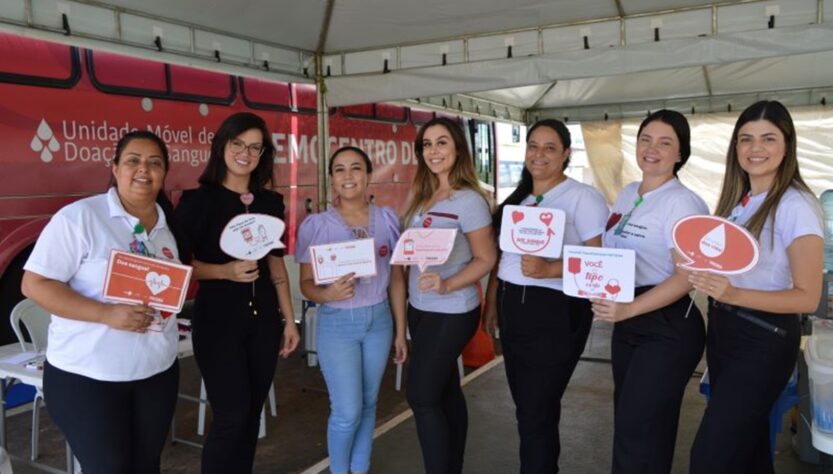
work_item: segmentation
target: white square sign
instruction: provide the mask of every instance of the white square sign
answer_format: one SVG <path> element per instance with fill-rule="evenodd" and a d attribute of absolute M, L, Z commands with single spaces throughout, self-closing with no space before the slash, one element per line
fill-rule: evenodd
<path fill-rule="evenodd" d="M 563 210 L 556 209 L 526 206 L 505 205 L 503 213 L 499 243 L 501 251 L 517 254 L 526 254 L 549 258 L 557 258 L 561 255 L 565 226 L 566 216 Z"/>
<path fill-rule="evenodd" d="M 620 249 L 566 245 L 564 249 L 563 262 L 564 266 L 563 277 L 564 293 L 568 295 L 587 299 L 596 298 L 626 303 L 634 300 L 635 273 L 635 251 L 628 249 Z"/>

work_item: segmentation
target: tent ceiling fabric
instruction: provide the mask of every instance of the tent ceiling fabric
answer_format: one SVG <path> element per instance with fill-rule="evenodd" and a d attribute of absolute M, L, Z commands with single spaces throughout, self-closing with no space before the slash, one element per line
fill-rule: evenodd
<path fill-rule="evenodd" d="M 236 0 L 1 0 L 0 5 L 0 30 L 193 66 L 280 80 L 310 81 L 303 72 L 312 73 L 312 57 L 323 37 L 323 61 L 332 74 L 325 79 L 330 106 L 465 93 L 494 102 L 522 108 L 603 110 L 604 105 L 710 97 L 754 91 L 832 88 L 833 23 L 825 23 L 823 12 L 833 21 L 833 0 L 751 0 L 718 2 L 699 0 L 422 0 Z M 153 40 L 163 29 L 164 52 L 155 51 Z M 61 14 L 67 14 L 73 34 L 64 35 Z M 330 22 L 323 21 L 331 5 Z"/>

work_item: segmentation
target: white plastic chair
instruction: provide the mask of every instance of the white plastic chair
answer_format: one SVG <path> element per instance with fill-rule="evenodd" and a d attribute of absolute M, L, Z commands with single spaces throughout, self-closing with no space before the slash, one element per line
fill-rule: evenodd
<path fill-rule="evenodd" d="M 51 315 L 33 301 L 27 298 L 17 304 L 10 313 L 10 323 L 23 351 L 27 350 L 26 341 L 21 330 L 20 323 L 24 325 L 29 334 L 34 351 L 39 352 L 45 351 L 47 346 L 48 329 L 51 319 Z M 32 420 L 31 448 L 30 459 L 34 462 L 38 456 L 38 435 L 40 404 L 44 399 L 41 387 L 36 387 L 36 394 L 33 401 Z"/>

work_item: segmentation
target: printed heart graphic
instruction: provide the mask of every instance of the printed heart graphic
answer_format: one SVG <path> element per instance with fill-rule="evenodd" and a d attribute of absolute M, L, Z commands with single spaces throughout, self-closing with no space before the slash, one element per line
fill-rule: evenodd
<path fill-rule="evenodd" d="M 606 284 L 605 289 L 607 292 L 615 296 L 616 295 L 621 291 L 621 288 L 617 280 L 613 279 Z"/>
<path fill-rule="evenodd" d="M 335 261 L 336 260 L 336 256 L 335 254 L 331 254 L 330 257 L 331 261 Z"/>
<path fill-rule="evenodd" d="M 514 224 L 516 224 L 521 221 L 524 217 L 524 213 L 520 211 L 513 211 L 512 214 L 512 219 Z"/>
<path fill-rule="evenodd" d="M 150 272 L 146 274 L 145 279 L 146 286 L 147 286 L 153 295 L 157 295 L 162 292 L 169 288 L 171 281 L 170 276 L 163 274 L 161 275 L 155 272 Z"/>
<path fill-rule="evenodd" d="M 608 231 L 612 228 L 621 220 L 622 216 L 622 214 L 618 213 L 612 213 L 609 217 L 609 218 L 606 225 L 606 231 Z"/>
<path fill-rule="evenodd" d="M 540 214 L 539 218 L 545 225 L 549 226 L 553 219 L 553 214 L 549 212 L 544 213 Z"/>
<path fill-rule="evenodd" d="M 241 202 L 245 205 L 247 206 L 253 203 L 254 197 L 252 193 L 245 193 L 240 196 L 240 198 Z"/>

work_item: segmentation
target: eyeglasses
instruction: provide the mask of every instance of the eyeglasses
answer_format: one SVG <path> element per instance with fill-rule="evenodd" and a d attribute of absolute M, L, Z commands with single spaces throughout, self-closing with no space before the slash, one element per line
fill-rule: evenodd
<path fill-rule="evenodd" d="M 228 142 L 228 147 L 231 152 L 236 153 L 241 153 L 246 151 L 249 156 L 254 158 L 259 157 L 264 153 L 264 146 L 260 143 L 255 143 L 248 145 L 244 142 L 237 139 L 233 139 Z"/>

